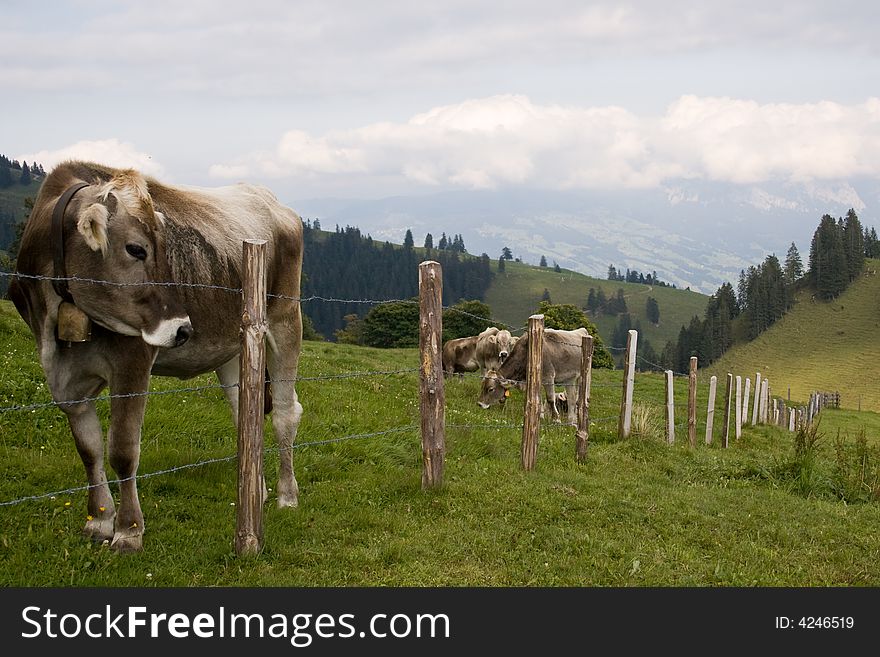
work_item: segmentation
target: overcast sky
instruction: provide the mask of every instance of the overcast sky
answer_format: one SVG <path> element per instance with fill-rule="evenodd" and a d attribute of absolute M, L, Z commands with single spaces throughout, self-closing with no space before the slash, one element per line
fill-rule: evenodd
<path fill-rule="evenodd" d="M 243 179 L 268 184 L 285 200 L 318 196 L 374 197 L 449 189 L 503 189 L 510 186 L 550 189 L 652 188 L 680 178 L 739 182 L 847 180 L 856 177 L 880 178 L 880 3 L 823 0 L 714 2 L 652 1 L 609 2 L 341 1 L 74 0 L 46 3 L 0 0 L 0 88 L 3 100 L 0 153 L 50 166 L 67 157 L 85 157 L 116 165 L 134 165 L 169 182 L 214 186 Z"/>

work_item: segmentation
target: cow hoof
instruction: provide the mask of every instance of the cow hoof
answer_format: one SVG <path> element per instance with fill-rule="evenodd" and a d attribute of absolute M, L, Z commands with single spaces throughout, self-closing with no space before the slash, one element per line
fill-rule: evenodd
<path fill-rule="evenodd" d="M 110 545 L 111 549 L 118 553 L 125 553 L 138 552 L 143 549 L 143 533 L 119 532 L 115 535 Z"/>
<path fill-rule="evenodd" d="M 279 494 L 277 504 L 278 508 L 298 508 L 298 494 Z"/>
<path fill-rule="evenodd" d="M 87 521 L 83 529 L 83 535 L 90 538 L 93 541 L 97 543 L 112 539 L 114 535 L 114 517 L 107 517 L 98 519 L 94 518 Z"/>

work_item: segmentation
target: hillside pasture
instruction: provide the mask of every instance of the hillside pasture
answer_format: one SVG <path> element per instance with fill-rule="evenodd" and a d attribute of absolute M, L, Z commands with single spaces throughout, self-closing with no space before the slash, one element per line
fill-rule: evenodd
<path fill-rule="evenodd" d="M 523 472 L 519 463 L 523 396 L 516 391 L 505 406 L 484 411 L 477 406 L 478 376 L 446 382 L 447 453 L 444 488 L 430 492 L 421 491 L 421 449 L 418 431 L 418 353 L 414 350 L 380 350 L 318 342 L 305 343 L 298 388 L 305 410 L 294 461 L 302 496 L 298 510 L 277 510 L 271 493 L 266 509 L 264 552 L 252 559 L 233 556 L 236 489 L 235 436 L 226 404 L 210 376 L 186 382 L 154 377 L 153 391 L 207 388 L 151 397 L 145 419 L 140 474 L 161 473 L 138 482 L 147 526 L 144 552 L 120 556 L 81 537 L 86 497 L 84 490 L 44 494 L 80 487 L 86 480 L 62 413 L 53 406 L 29 407 L 49 399 L 30 336 L 9 302 L 0 302 L 0 407 L 28 407 L 0 414 L 0 586 L 855 586 L 879 584 L 878 502 L 845 502 L 822 482 L 832 480 L 835 463 L 830 440 L 820 447 L 811 487 L 794 476 L 792 434 L 770 427 L 750 428 L 725 451 L 719 447 L 723 393 L 718 396 L 714 444 L 688 448 L 683 425 L 671 447 L 663 440 L 663 380 L 659 375 L 637 374 L 633 437 L 621 442 L 616 437 L 621 372 L 594 371 L 591 442 L 586 464 L 575 464 L 573 428 L 543 424 L 535 472 Z M 267 479 L 274 486 L 277 457 L 267 421 Z M 683 423 L 687 379 L 676 378 L 677 423 Z M 705 425 L 706 379 L 699 379 L 699 428 Z M 844 419 L 848 427 L 857 427 L 874 414 L 861 413 Z M 98 402 L 106 423 L 107 401 Z"/>
<path fill-rule="evenodd" d="M 615 296 L 619 288 L 623 288 L 627 306 L 634 325 L 637 319 L 641 324 L 642 335 L 647 338 L 659 354 L 668 340 L 677 340 L 680 327 L 688 324 L 694 315 L 703 317 L 709 299 L 706 295 L 688 290 L 596 279 L 568 270 L 556 272 L 551 267 L 543 268 L 507 261 L 504 272 L 497 273 L 497 261 L 492 265 L 496 275 L 484 299 L 493 311 L 493 317 L 513 327 L 520 328 L 526 325 L 528 317 L 536 312 L 545 288 L 549 291 L 553 303 L 574 305 L 580 309 L 586 306 L 590 288 L 603 289 L 608 298 Z M 619 318 L 608 313 L 589 318 L 595 323 L 604 342 L 609 344 Z M 654 326 L 647 318 L 646 307 L 648 296 L 657 299 L 660 310 L 660 323 Z"/>
<path fill-rule="evenodd" d="M 775 395 L 787 399 L 790 390 L 791 399 L 804 403 L 813 391 L 841 392 L 841 408 L 880 411 L 880 389 L 876 384 L 874 365 L 880 358 L 880 344 L 876 339 L 880 323 L 880 274 L 872 273 L 880 270 L 880 260 L 868 260 L 863 274 L 850 285 L 839 297 L 830 301 L 813 300 L 809 289 L 800 290 L 792 309 L 779 321 L 751 342 L 736 345 L 706 370 L 707 374 L 722 374 L 728 371 L 747 372 L 753 377 L 756 370 L 769 379 Z"/>

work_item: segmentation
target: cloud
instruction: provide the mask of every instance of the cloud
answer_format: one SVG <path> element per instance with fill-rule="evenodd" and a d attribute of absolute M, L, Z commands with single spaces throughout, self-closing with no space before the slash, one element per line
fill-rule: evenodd
<path fill-rule="evenodd" d="M 401 185 L 455 188 L 490 189 L 513 185 L 557 189 L 655 188 L 675 179 L 695 179 L 747 183 L 775 180 L 794 182 L 836 180 L 856 176 L 880 177 L 880 99 L 874 98 L 853 106 L 830 102 L 798 104 L 765 104 L 733 98 L 684 96 L 673 102 L 661 116 L 640 116 L 621 107 L 583 107 L 535 104 L 525 95 L 499 95 L 436 107 L 400 123 L 384 122 L 314 136 L 295 129 L 282 135 L 274 152 L 249 153 L 236 162 L 214 165 L 210 172 L 217 177 L 240 177 L 243 172 L 257 172 L 268 177 L 331 181 L 335 178 L 394 179 Z"/>
<path fill-rule="evenodd" d="M 111 138 L 103 140 L 91 141 L 81 141 L 56 150 L 46 150 L 14 156 L 21 161 L 36 162 L 42 165 L 47 171 L 56 165 L 66 160 L 77 159 L 91 161 L 109 166 L 125 168 L 129 167 L 138 169 L 142 172 L 158 177 L 164 177 L 164 168 L 148 154 L 139 151 L 130 143 Z"/>

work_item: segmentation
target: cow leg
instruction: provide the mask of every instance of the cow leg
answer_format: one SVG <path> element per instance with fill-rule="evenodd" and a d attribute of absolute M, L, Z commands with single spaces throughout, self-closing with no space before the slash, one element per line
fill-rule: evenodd
<path fill-rule="evenodd" d="M 279 471 L 277 489 L 277 503 L 279 508 L 298 506 L 299 491 L 293 468 L 293 447 L 303 410 L 299 402 L 295 388 L 301 339 L 301 321 L 298 309 L 289 315 L 293 318 L 273 327 L 268 334 L 267 345 L 268 366 L 273 394 L 272 422 L 277 443 L 279 447 Z"/>
<path fill-rule="evenodd" d="M 551 414 L 552 419 L 555 423 L 560 421 L 560 416 L 556 404 L 555 384 L 553 382 L 544 384 L 545 392 L 545 398 Z"/>
<path fill-rule="evenodd" d="M 238 428 L 239 394 L 240 362 L 238 355 L 214 371 L 223 387 L 223 391 L 232 411 L 233 422 L 237 432 Z M 264 474 L 262 485 L 263 503 L 268 497 L 268 490 L 266 484 Z"/>
<path fill-rule="evenodd" d="M 239 357 L 237 356 L 215 370 L 218 380 L 223 388 L 223 393 L 229 403 L 233 417 L 233 423 L 237 428 L 238 424 L 239 396 L 239 390 L 238 386 L 240 373 L 240 364 Z"/>
<path fill-rule="evenodd" d="M 88 518 L 83 529 L 83 534 L 98 542 L 111 539 L 113 535 L 115 508 L 112 496 L 109 489 L 104 464 L 103 430 L 93 401 L 76 404 L 58 404 L 66 415 L 75 441 L 76 447 L 84 465 L 89 486 L 87 508 Z M 63 395 L 56 395 L 57 401 L 89 398 L 97 396 L 106 384 L 103 380 L 91 378 L 79 385 L 67 389 Z"/>
<path fill-rule="evenodd" d="M 131 368 L 124 372 L 118 372 L 111 382 L 111 391 L 110 428 L 108 435 L 109 462 L 120 480 L 120 500 L 115 520 L 115 529 L 111 547 L 118 552 L 141 551 L 143 544 L 144 520 L 138 496 L 136 477 L 139 462 L 141 433 L 147 397 L 143 393 L 149 388 L 150 366 L 140 371 L 136 368 Z M 118 397 L 114 395 L 135 394 L 130 397 Z"/>
<path fill-rule="evenodd" d="M 576 413 L 578 388 L 578 384 L 566 384 L 564 387 L 568 406 L 567 407 L 567 424 L 574 426 L 576 423 Z"/>

